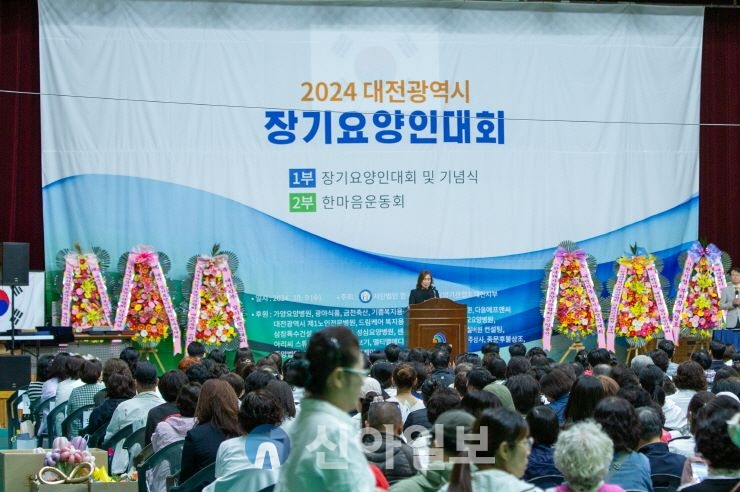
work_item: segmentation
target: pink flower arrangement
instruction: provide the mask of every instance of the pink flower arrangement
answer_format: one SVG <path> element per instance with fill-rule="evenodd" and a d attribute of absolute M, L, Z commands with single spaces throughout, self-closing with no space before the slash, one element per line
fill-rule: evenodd
<path fill-rule="evenodd" d="M 127 256 L 114 328 L 121 331 L 126 327 L 135 332 L 133 339 L 143 346 L 149 348 L 155 347 L 172 332 L 174 354 L 180 353 L 180 333 L 175 312 L 168 290 L 165 276 L 160 263 L 160 255 L 148 246 L 140 245 L 133 248 Z"/>
<path fill-rule="evenodd" d="M 589 298 L 581 273 L 581 260 L 571 254 L 571 258 L 564 259 L 561 265 L 561 275 L 559 283 L 559 292 L 556 313 L 558 331 L 572 339 L 579 339 L 594 333 L 595 329 L 594 311 Z"/>
<path fill-rule="evenodd" d="M 147 263 L 143 261 L 135 263 L 131 288 L 131 296 L 126 321 L 129 328 L 135 332 L 133 339 L 140 342 L 157 344 L 168 336 L 169 324 L 168 317 L 155 279 L 152 274 L 152 267 Z"/>
<path fill-rule="evenodd" d="M 235 324 L 235 317 L 241 314 L 236 311 L 240 307 L 231 305 L 224 283 L 224 273 L 223 268 L 228 268 L 227 263 L 211 259 L 202 271 L 201 285 L 193 287 L 198 289 L 199 305 L 199 311 L 195 335 L 195 339 L 206 344 L 215 345 L 227 344 L 232 341 L 236 333 Z"/>
<path fill-rule="evenodd" d="M 623 257 L 616 260 L 620 266 L 620 277 L 624 278 L 622 287 L 617 287 L 613 293 L 612 304 L 617 303 L 614 329 L 616 335 L 625 337 L 632 343 L 641 343 L 649 341 L 662 330 L 667 321 L 667 313 L 662 313 L 665 307 L 661 291 L 653 285 L 657 280 L 657 273 L 654 266 L 655 258 L 651 254 L 629 258 Z"/>
<path fill-rule="evenodd" d="M 570 241 L 563 241 L 556 249 L 552 263 L 546 269 L 548 273 L 542 283 L 544 298 L 542 306 L 543 322 L 543 348 L 550 351 L 553 328 L 575 342 L 579 342 L 586 336 L 596 333 L 598 347 L 606 346 L 604 323 L 601 311 L 601 305 L 595 287 L 593 272 L 597 261 Z"/>
<path fill-rule="evenodd" d="M 720 308 L 720 294 L 726 285 L 724 270 L 729 267 L 730 258 L 712 243 L 705 246 L 697 240 L 688 249 L 678 284 L 671 325 L 674 333 L 679 333 L 684 336 L 695 336 L 707 338 L 711 336 L 711 330 L 720 327 L 723 323 L 723 314 Z"/>
<path fill-rule="evenodd" d="M 220 252 L 220 244 L 214 244 L 210 256 L 199 256 L 191 258 L 188 269 L 192 265 L 193 276 L 187 315 L 186 344 L 196 340 L 211 346 L 225 345 L 231 348 L 237 341 L 240 347 L 248 347 L 245 324 L 237 287 L 238 283 L 232 273 L 238 266 L 238 260 L 234 254 L 228 251 Z"/>
<path fill-rule="evenodd" d="M 719 306 L 720 298 L 712 273 L 711 265 L 706 255 L 702 257 L 695 263 L 691 272 L 686 289 L 684 305 L 679 320 L 679 328 L 693 336 L 710 337 L 712 330 L 720 326 L 722 317 Z"/>
<path fill-rule="evenodd" d="M 109 317 L 110 311 L 109 301 L 106 292 L 100 290 L 105 288 L 100 270 L 94 255 L 74 254 L 67 258 L 66 263 L 64 280 L 65 284 L 63 299 L 63 324 L 68 324 L 78 330 L 95 326 L 106 326 L 111 324 Z"/>

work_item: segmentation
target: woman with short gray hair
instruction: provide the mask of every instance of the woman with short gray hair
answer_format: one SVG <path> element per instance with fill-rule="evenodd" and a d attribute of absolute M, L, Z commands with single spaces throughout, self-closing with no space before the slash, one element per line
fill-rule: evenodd
<path fill-rule="evenodd" d="M 604 484 L 603 480 L 609 470 L 613 455 L 613 443 L 607 434 L 603 431 L 599 425 L 588 419 L 571 425 L 566 429 L 560 432 L 555 447 L 554 460 L 555 466 L 564 474 L 565 482 L 555 488 L 556 492 L 613 492 L 624 491 L 620 486 L 608 484 Z"/>

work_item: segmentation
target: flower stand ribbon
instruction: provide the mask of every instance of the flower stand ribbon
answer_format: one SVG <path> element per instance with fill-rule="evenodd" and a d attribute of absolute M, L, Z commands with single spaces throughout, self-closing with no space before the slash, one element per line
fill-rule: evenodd
<path fill-rule="evenodd" d="M 206 344 L 217 345 L 229 343 L 233 339 L 235 327 L 239 337 L 240 347 L 248 347 L 246 332 L 241 306 L 228 263 L 228 259 L 224 254 L 213 257 L 198 257 L 195 266 L 191 294 L 189 304 L 186 344 L 196 340 L 200 341 Z"/>
<path fill-rule="evenodd" d="M 148 246 L 136 246 L 128 255 L 114 327 L 115 330 L 123 330 L 127 325 L 140 336 L 144 344 L 148 342 L 157 343 L 166 336 L 166 327 L 159 313 L 163 310 L 168 324 L 172 331 L 174 354 L 181 354 L 181 337 L 176 315 L 169 293 L 159 259 L 159 255 Z M 132 300 L 136 306 L 143 306 L 140 311 L 134 314 L 130 313 Z M 154 333 L 149 325 L 154 321 L 161 328 Z M 138 274 L 139 282 L 134 281 Z"/>
<path fill-rule="evenodd" d="M 92 253 L 83 254 L 77 253 L 71 253 L 65 257 L 65 268 L 63 282 L 61 324 L 65 326 L 71 326 L 78 331 L 94 326 L 111 326 L 111 305 L 105 284 L 96 255 Z"/>
<path fill-rule="evenodd" d="M 555 253 L 552 266 L 549 273 L 543 318 L 543 349 L 547 351 L 551 350 L 551 339 L 554 323 L 557 316 L 561 332 L 572 338 L 575 330 L 575 337 L 592 334 L 591 327 L 595 324 L 598 336 L 597 343 L 600 348 L 606 347 L 604 324 L 599 303 L 589 269 L 586 263 L 586 253 L 582 250 L 569 251 L 562 247 L 558 247 Z M 561 282 L 564 266 L 576 265 L 578 276 L 575 285 L 569 285 L 565 286 L 577 299 L 561 299 Z M 569 321 L 564 320 L 570 313 L 570 308 L 575 304 L 585 307 L 593 319 L 593 322 L 581 315 Z M 565 305 L 564 310 L 559 309 L 560 304 Z"/>
<path fill-rule="evenodd" d="M 725 312 L 719 308 L 719 302 L 722 290 L 727 286 L 721 259 L 722 253 L 714 244 L 710 244 L 705 248 L 697 241 L 689 248 L 678 288 L 671 325 L 674 334 L 679 334 L 682 328 L 687 328 L 692 335 L 711 336 L 711 330 L 721 326 Z"/>

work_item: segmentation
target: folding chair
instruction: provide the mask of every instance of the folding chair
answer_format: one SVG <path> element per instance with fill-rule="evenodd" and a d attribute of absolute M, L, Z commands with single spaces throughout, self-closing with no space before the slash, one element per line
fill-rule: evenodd
<path fill-rule="evenodd" d="M 93 403 L 88 405 L 85 405 L 75 410 L 67 416 L 64 420 L 61 425 L 61 429 L 62 435 L 70 439 L 77 436 L 75 435 L 71 435 L 71 427 L 74 422 L 78 422 L 79 424 L 78 430 L 84 428 L 84 424 L 83 420 L 85 412 L 89 412 L 96 407 Z"/>
<path fill-rule="evenodd" d="M 183 483 L 171 488 L 169 492 L 189 492 L 200 491 L 201 489 L 215 480 L 215 462 L 214 462 L 199 471 L 188 479 Z"/>
<path fill-rule="evenodd" d="M 108 423 L 105 423 L 88 436 L 87 443 L 89 448 L 101 448 L 107 429 Z"/>
<path fill-rule="evenodd" d="M 104 440 L 100 447 L 103 450 L 108 452 L 108 469 L 111 470 L 111 465 L 115 456 L 115 451 L 119 442 L 121 442 L 126 439 L 129 435 L 133 433 L 133 424 L 128 424 L 115 433 L 109 438 Z M 113 452 L 110 452 L 112 448 Z"/>
<path fill-rule="evenodd" d="M 654 492 L 675 492 L 681 484 L 681 477 L 676 475 L 668 474 L 652 474 L 651 477 Z"/>
<path fill-rule="evenodd" d="M 7 431 L 8 433 L 8 449 L 12 449 L 13 439 L 20 427 L 17 410 L 17 403 L 20 397 L 20 390 L 16 390 L 6 401 L 6 413 L 8 421 Z"/>
<path fill-rule="evenodd" d="M 161 463 L 167 462 L 169 466 L 169 475 L 176 475 L 180 472 L 182 451 L 184 444 L 184 439 L 168 445 L 156 452 L 137 467 L 138 477 L 138 492 L 148 492 L 148 488 L 146 480 L 147 472 Z"/>
<path fill-rule="evenodd" d="M 122 448 L 128 452 L 129 456 L 129 462 L 127 472 L 130 470 L 135 459 L 144 447 L 144 441 L 146 428 L 142 427 L 132 433 L 124 440 Z"/>
<path fill-rule="evenodd" d="M 527 482 L 540 488 L 544 490 L 550 488 L 552 488 L 563 483 L 564 477 L 561 475 L 551 474 L 553 475 L 545 475 L 532 478 L 527 480 Z"/>
<path fill-rule="evenodd" d="M 47 432 L 48 448 L 52 447 L 53 440 L 61 434 L 61 423 L 64 419 L 66 409 L 68 402 L 65 401 L 52 409 L 47 416 Z"/>
<path fill-rule="evenodd" d="M 45 400 L 44 400 L 39 403 L 33 408 L 31 413 L 34 424 L 34 430 L 37 440 L 37 446 L 42 448 L 43 444 L 43 437 L 41 434 L 41 425 L 44 420 L 43 413 L 51 408 L 55 400 L 55 397 L 51 397 Z"/>

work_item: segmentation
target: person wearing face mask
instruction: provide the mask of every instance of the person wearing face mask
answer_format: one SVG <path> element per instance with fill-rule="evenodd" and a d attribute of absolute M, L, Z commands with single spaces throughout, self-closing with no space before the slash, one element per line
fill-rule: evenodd
<path fill-rule="evenodd" d="M 438 298 L 439 294 L 433 283 L 433 278 L 431 272 L 428 270 L 422 270 L 419 274 L 417 281 L 416 288 L 410 291 L 409 301 L 409 305 L 418 304 L 432 298 Z"/>

